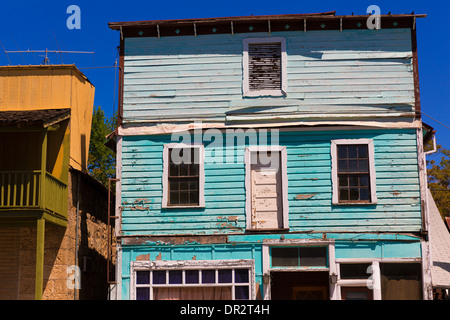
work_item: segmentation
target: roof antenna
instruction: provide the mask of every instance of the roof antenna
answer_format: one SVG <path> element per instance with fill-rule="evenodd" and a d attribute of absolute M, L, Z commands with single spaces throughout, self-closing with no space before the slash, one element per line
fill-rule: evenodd
<path fill-rule="evenodd" d="M 72 51 L 52 50 L 48 50 L 47 48 L 44 50 L 29 50 L 31 49 L 26 50 L 8 51 L 5 50 L 5 53 L 45 53 L 45 55 L 40 55 L 38 56 L 44 57 L 43 63 L 44 65 L 48 65 L 50 61 L 49 56 L 48 58 L 48 53 L 64 53 L 83 54 L 94 54 L 94 52 L 80 51 Z"/>

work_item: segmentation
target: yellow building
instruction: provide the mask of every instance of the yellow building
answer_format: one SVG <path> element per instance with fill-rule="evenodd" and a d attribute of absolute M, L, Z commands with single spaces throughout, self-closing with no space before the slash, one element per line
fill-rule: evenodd
<path fill-rule="evenodd" d="M 64 287 L 68 274 L 58 278 L 55 273 L 63 273 L 63 267 L 58 270 L 58 262 L 64 261 L 61 265 L 74 265 L 78 260 L 73 261 L 65 243 L 69 228 L 77 239 L 79 222 L 73 224 L 75 229 L 71 229 L 70 207 L 73 207 L 72 199 L 79 199 L 76 194 L 71 194 L 74 187 L 73 175 L 86 173 L 95 89 L 92 83 L 73 65 L 42 65 L 38 66 L 0 66 L 0 261 L 0 299 L 31 299 L 30 279 L 34 279 L 34 299 L 52 298 L 51 292 L 57 292 L 57 287 Z M 35 235 L 30 237 L 37 240 L 27 245 L 23 243 L 27 232 Z M 74 291 L 68 293 L 65 287 L 60 298 L 67 299 Z M 55 234 L 60 234 L 56 237 L 58 245 L 47 241 L 55 242 Z M 30 260 L 36 261 L 30 267 Z M 36 251 L 30 254 L 30 248 Z M 60 281 L 49 281 L 56 278 Z"/>

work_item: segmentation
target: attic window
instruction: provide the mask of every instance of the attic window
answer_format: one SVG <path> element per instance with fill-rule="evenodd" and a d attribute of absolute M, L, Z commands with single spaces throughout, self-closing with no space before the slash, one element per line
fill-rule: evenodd
<path fill-rule="evenodd" d="M 243 70 L 244 74 L 243 87 L 243 92 L 244 96 L 249 96 L 253 97 L 260 96 L 284 96 L 286 93 L 287 82 L 286 75 L 286 46 L 284 38 L 274 37 L 276 38 L 248 38 L 243 40 Z"/>

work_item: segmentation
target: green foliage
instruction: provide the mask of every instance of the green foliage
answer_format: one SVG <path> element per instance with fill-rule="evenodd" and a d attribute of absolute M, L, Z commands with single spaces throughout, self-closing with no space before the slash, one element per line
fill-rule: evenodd
<path fill-rule="evenodd" d="M 88 163 L 88 170 L 91 176 L 92 176 L 102 183 L 106 187 L 108 187 L 108 179 L 115 177 L 115 153 L 104 144 L 107 142 L 107 135 L 114 131 L 117 117 L 113 116 L 110 118 L 106 118 L 104 111 L 99 106 L 94 109 L 92 120 L 91 135 L 90 139 Z"/>
<path fill-rule="evenodd" d="M 428 186 L 432 194 L 438 208 L 442 216 L 450 216 L 450 150 L 444 149 L 441 145 L 437 145 L 438 152 L 433 156 L 441 156 L 439 161 L 437 164 L 436 160 L 427 160 Z M 429 149 L 428 145 L 425 150 Z"/>

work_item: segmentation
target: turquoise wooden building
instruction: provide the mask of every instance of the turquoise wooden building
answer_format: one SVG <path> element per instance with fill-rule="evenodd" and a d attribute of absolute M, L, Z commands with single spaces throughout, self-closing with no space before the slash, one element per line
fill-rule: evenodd
<path fill-rule="evenodd" d="M 417 60 L 416 19 L 425 15 L 381 15 L 378 29 L 371 28 L 367 16 L 338 16 L 333 12 L 326 13 L 109 23 L 110 28 L 120 32 L 120 104 L 117 137 L 117 246 L 116 299 L 432 299 L 428 235 L 428 206 L 423 145 L 432 136 L 432 129 L 421 121 Z"/>

